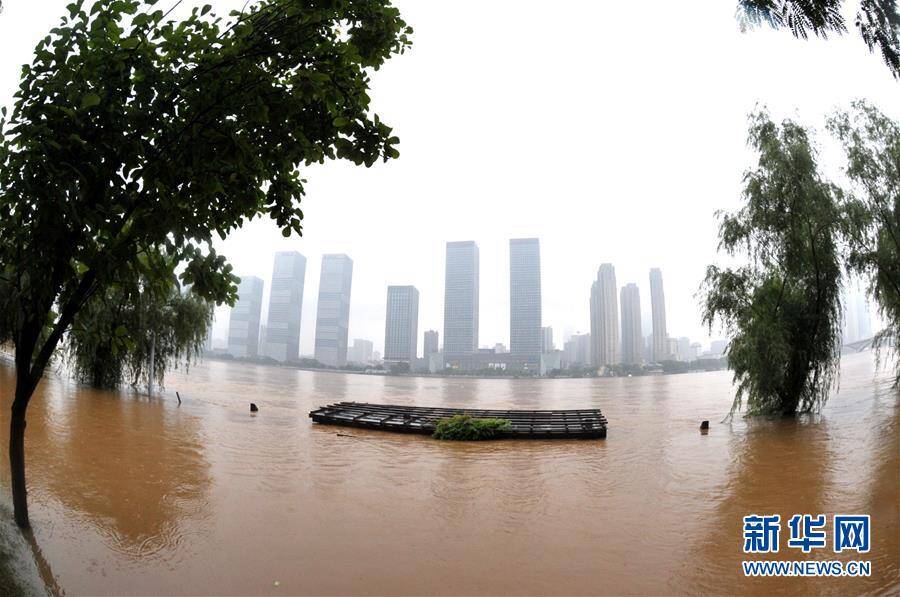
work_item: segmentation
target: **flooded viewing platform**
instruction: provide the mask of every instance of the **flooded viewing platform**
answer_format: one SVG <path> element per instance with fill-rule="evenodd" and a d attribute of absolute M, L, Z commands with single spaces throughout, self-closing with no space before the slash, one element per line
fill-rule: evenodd
<path fill-rule="evenodd" d="M 599 409 L 553 410 L 520 410 L 444 408 L 345 402 L 341 402 L 311 411 L 308 416 L 316 423 L 375 429 L 404 433 L 433 434 L 438 421 L 459 415 L 466 415 L 478 419 L 501 419 L 510 421 L 510 428 L 500 433 L 500 438 L 513 439 L 576 439 L 606 438 L 607 421 Z"/>
<path fill-rule="evenodd" d="M 72 383 L 64 370 L 48 371 L 29 407 L 26 446 L 34 537 L 59 586 L 68 594 L 250 594 L 257 595 L 436 594 L 497 595 L 546 594 L 826 594 L 897 593 L 900 583 L 900 402 L 891 372 L 876 372 L 871 352 L 843 359 L 839 388 L 820 415 L 785 419 L 735 419 L 724 422 L 734 395 L 730 371 L 627 378 L 553 379 L 465 379 L 351 375 L 212 361 L 167 375 L 165 393 L 153 398 L 127 390 L 105 393 Z M 350 437 L 337 434 L 338 427 L 314 424 L 307 414 L 322 405 L 373 399 L 396 405 L 471 410 L 533 410 L 600 409 L 616 430 L 603 441 L 567 440 L 437 441 L 425 436 L 356 428 Z M 741 517 L 751 514 L 871 514 L 870 578 L 744 578 Z M 0 442 L 7 442 L 15 375 L 11 366 L 0 362 Z M 829 548 L 808 555 L 784 549 L 778 559 L 861 559 L 857 553 L 833 554 Z M 9 507 L 9 461 L 0 458 L 0 506 Z M 697 431 L 700 420 L 711 420 L 708 435 Z M 248 413 L 248 399 L 259 405 L 259 413 Z"/>

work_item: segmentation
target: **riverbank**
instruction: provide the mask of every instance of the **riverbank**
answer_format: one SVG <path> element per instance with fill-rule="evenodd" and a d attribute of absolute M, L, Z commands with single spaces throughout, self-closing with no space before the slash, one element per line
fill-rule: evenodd
<path fill-rule="evenodd" d="M 0 504 L 0 595 L 11 596 L 51 595 L 41 578 L 33 558 L 31 548 L 28 543 L 14 523 L 11 508 L 5 504 Z"/>
<path fill-rule="evenodd" d="M 0 594 L 7 595 L 16 595 L 25 594 L 14 576 L 14 570 L 12 564 L 12 557 L 5 545 L 0 545 Z"/>

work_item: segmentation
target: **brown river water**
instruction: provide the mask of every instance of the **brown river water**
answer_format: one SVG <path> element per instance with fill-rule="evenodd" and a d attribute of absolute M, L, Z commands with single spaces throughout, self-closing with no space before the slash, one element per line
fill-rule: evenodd
<path fill-rule="evenodd" d="M 38 546 L 65 594 L 447 594 L 900 593 L 900 398 L 888 372 L 877 373 L 870 353 L 845 357 L 839 387 L 820 416 L 803 420 L 723 420 L 733 397 L 730 372 L 610 379 L 521 380 L 384 377 L 301 371 L 211 361 L 170 375 L 162 397 L 92 391 L 71 383 L 59 372 L 48 376 L 30 405 L 26 443 L 32 519 Z M 314 407 L 341 400 L 494 408 L 601 408 L 610 421 L 607 440 L 441 442 L 430 438 L 314 425 L 306 415 Z M 743 578 L 742 516 L 753 513 L 828 514 L 857 512 L 872 515 L 872 548 L 869 554 L 832 554 L 830 546 L 809 556 L 785 547 L 787 529 L 782 529 L 782 552 L 768 559 L 869 559 L 873 568 L 870 578 Z M 0 439 L 6 446 L 13 379 L 11 366 L 0 363 Z M 6 458 L 0 458 L 0 497 L 9 504 L 9 472 Z M 707 436 L 697 430 L 702 418 L 712 421 Z M 259 403 L 260 413 L 250 415 L 248 402 Z"/>

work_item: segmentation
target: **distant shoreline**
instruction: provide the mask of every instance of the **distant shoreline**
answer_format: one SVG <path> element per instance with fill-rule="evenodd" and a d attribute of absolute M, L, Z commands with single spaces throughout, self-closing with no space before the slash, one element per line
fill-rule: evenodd
<path fill-rule="evenodd" d="M 201 361 L 211 361 L 270 367 L 274 368 L 327 373 L 347 374 L 377 377 L 385 377 L 447 379 L 497 379 L 538 381 L 568 379 L 607 379 L 637 377 L 653 377 L 699 373 L 707 373 L 713 371 L 727 370 L 727 368 L 706 370 L 702 369 L 673 372 L 657 372 L 632 375 L 617 375 L 547 376 L 503 375 L 455 374 L 450 375 L 438 373 L 413 372 L 407 373 L 392 373 L 386 370 L 378 373 L 347 369 L 311 367 L 258 360 L 235 358 L 223 358 L 219 355 L 207 353 L 201 356 Z"/>

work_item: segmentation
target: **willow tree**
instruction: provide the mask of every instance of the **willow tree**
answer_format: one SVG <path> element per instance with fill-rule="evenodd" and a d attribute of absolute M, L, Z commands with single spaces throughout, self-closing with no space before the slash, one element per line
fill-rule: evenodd
<path fill-rule="evenodd" d="M 0 274 L 11 289 L 0 324 L 15 343 L 16 385 L 12 408 L 9 455 L 15 522 L 28 527 L 24 442 L 27 406 L 62 338 L 91 299 L 132 280 L 157 278 L 140 256 L 157 251 L 184 267 L 180 279 L 203 299 L 227 303 L 236 300 L 235 280 L 225 259 L 208 249 L 213 233 L 223 237 L 253 216 L 270 216 L 287 236 L 301 233 L 302 165 L 338 158 L 368 165 L 397 156 L 397 138 L 370 108 L 370 72 L 407 47 L 411 31 L 388 0 L 259 0 L 227 18 L 216 17 L 208 4 L 177 20 L 155 7 L 156 0 L 98 0 L 86 11 L 81 2 L 73 2 L 59 24 L 37 45 L 33 62 L 23 67 L 15 103 L 8 119 L 0 121 Z"/>
<path fill-rule="evenodd" d="M 723 268 L 709 266 L 704 284 L 703 320 L 709 327 L 721 320 L 731 339 L 726 353 L 737 387 L 732 413 L 746 403 L 747 413 L 791 415 L 816 409 L 825 403 L 838 369 L 841 323 L 841 263 L 838 250 L 839 190 L 818 176 L 816 153 L 804 128 L 788 120 L 777 126 L 765 112 L 752 114 L 748 142 L 759 154 L 757 167 L 744 174 L 744 205 L 738 212 L 723 215 L 720 230 L 720 249 L 745 262 L 741 267 Z"/>
<path fill-rule="evenodd" d="M 194 293 L 192 289 L 182 289 L 174 275 L 167 281 L 163 277 L 153 286 L 146 279 L 109 288 L 106 293 L 93 296 L 76 317 L 64 343 L 74 378 L 98 388 L 114 389 L 125 383 L 133 385 L 162 385 L 167 368 L 189 363 L 199 356 L 212 327 L 213 304 Z"/>
<path fill-rule="evenodd" d="M 864 102 L 855 102 L 849 111 L 839 112 L 829 119 L 828 128 L 842 143 L 847 159 L 846 173 L 852 185 L 847 191 L 843 206 L 843 234 L 847 240 L 848 252 L 846 260 L 848 269 L 868 280 L 868 290 L 887 325 L 877 336 L 875 344 L 880 346 L 882 339 L 893 338 L 894 358 L 900 356 L 900 126 L 871 105 Z M 900 385 L 900 366 L 896 373 L 896 381 Z"/>

